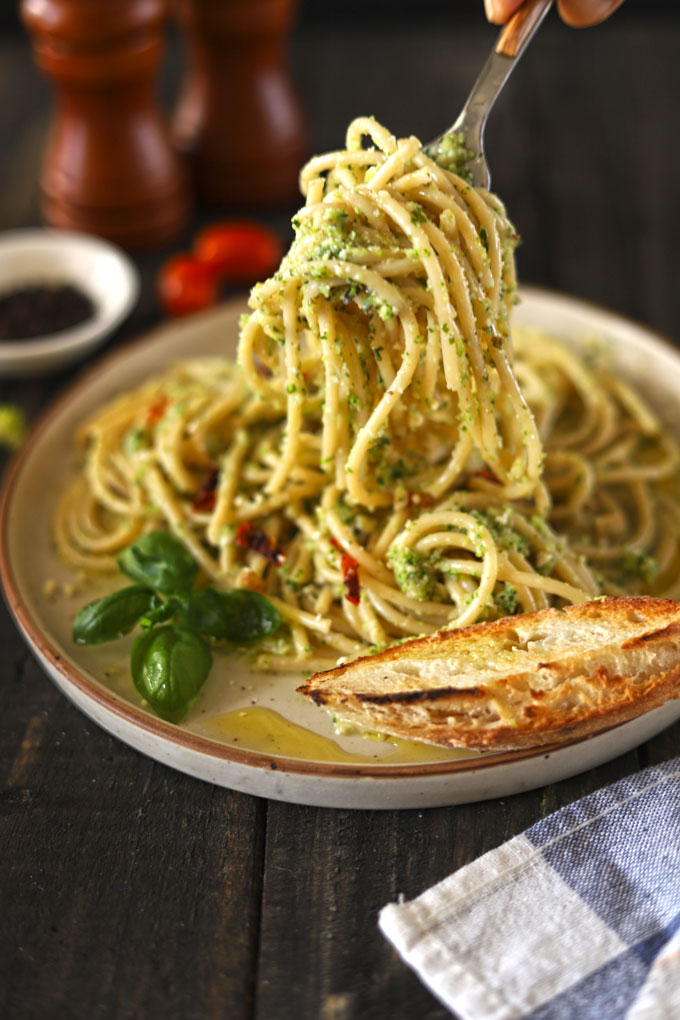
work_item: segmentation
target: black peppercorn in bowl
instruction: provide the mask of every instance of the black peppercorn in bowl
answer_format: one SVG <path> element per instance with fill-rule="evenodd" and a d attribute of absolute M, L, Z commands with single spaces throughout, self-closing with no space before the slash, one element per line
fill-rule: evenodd
<path fill-rule="evenodd" d="M 36 228 L 0 233 L 0 377 L 13 377 L 43 374 L 60 369 L 85 357 L 109 335 L 131 311 L 138 296 L 139 284 L 137 270 L 125 254 L 113 245 L 92 236 L 71 232 Z"/>

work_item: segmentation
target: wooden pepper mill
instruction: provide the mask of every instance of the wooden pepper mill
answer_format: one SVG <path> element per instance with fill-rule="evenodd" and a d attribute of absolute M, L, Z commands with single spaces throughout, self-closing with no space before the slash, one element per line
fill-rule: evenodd
<path fill-rule="evenodd" d="M 298 174 L 306 154 L 302 112 L 290 78 L 286 60 L 286 41 L 297 10 L 296 0 L 175 0 L 175 11 L 187 42 L 188 66 L 174 121 L 174 134 L 179 149 L 191 156 L 197 193 L 208 203 L 224 206 L 265 206 L 292 200 L 298 193 Z"/>
<path fill-rule="evenodd" d="M 36 63 L 55 84 L 56 105 L 41 172 L 42 211 L 48 224 L 98 234 L 129 248 L 165 243 L 177 236 L 187 222 L 190 207 L 188 186 L 182 161 L 173 146 L 154 93 L 154 80 L 163 49 L 163 30 L 166 14 L 165 0 L 21 0 L 21 15 L 31 35 Z"/>

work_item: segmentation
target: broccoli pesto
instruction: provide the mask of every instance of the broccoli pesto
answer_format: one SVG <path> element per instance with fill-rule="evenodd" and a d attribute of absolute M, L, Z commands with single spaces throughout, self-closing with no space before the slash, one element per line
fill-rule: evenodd
<path fill-rule="evenodd" d="M 473 175 L 466 165 L 476 156 L 475 152 L 466 145 L 465 134 L 456 132 L 452 132 L 441 137 L 432 145 L 425 149 L 426 154 L 443 169 L 457 175 L 470 183 Z"/>
<path fill-rule="evenodd" d="M 501 591 L 494 595 L 494 603 L 501 617 L 515 615 L 521 612 L 521 608 L 518 595 L 517 590 L 512 584 L 505 582 Z"/>
<path fill-rule="evenodd" d="M 434 594 L 436 582 L 435 572 L 437 559 L 431 555 L 422 554 L 410 547 L 395 544 L 388 553 L 388 562 L 394 573 L 397 584 L 402 592 L 409 597 L 422 601 L 430 599 Z"/>
<path fill-rule="evenodd" d="M 512 510 L 509 506 L 502 507 L 491 507 L 486 510 L 472 510 L 470 514 L 486 527 L 499 547 L 507 551 L 514 551 L 525 557 L 531 552 L 531 545 L 529 539 L 513 528 L 509 522 Z"/>
<path fill-rule="evenodd" d="M 649 555 L 634 549 L 625 549 L 616 564 L 624 580 L 640 580 L 647 585 L 651 585 L 657 576 L 658 570 L 658 565 L 655 559 Z"/>

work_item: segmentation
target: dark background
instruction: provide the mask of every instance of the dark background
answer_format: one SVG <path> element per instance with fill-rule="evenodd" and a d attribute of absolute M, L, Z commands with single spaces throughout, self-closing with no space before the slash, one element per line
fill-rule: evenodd
<path fill-rule="evenodd" d="M 356 16 L 366 20 L 400 17 L 409 19 L 436 14 L 450 15 L 455 12 L 455 18 L 477 18 L 483 0 L 417 0 L 364 0 L 343 0 L 342 4 L 325 0 L 300 0 L 301 18 L 307 22 L 315 20 L 333 22 Z M 674 0 L 628 0 L 625 6 L 630 10 L 621 12 L 625 15 L 633 14 L 637 15 L 674 14 L 678 8 Z M 17 28 L 19 23 L 18 3 L 14 0 L 3 0 L 0 12 L 0 27 Z"/>
<path fill-rule="evenodd" d="M 24 646 L 8 613 L 0 609 L 0 1016 L 9 1020 L 423 1020 L 444 1020 L 448 1015 L 403 965 L 376 929 L 377 911 L 402 893 L 408 898 L 577 797 L 645 766 L 678 755 L 680 724 L 639 748 L 582 776 L 496 801 L 419 811 L 338 811 L 265 801 L 199 782 L 145 758 L 98 729 L 59 693 Z M 630 0 L 597 30 L 573 31 L 551 14 L 511 80 L 488 121 L 488 154 L 494 182 L 524 238 L 518 261 L 521 279 L 600 302 L 680 339 L 678 291 L 680 37 L 677 3 Z M 307 111 L 313 152 L 340 146 L 348 120 L 360 113 L 373 113 L 398 134 L 415 133 L 427 141 L 452 123 L 497 34 L 484 22 L 481 0 L 348 1 L 343 4 L 309 0 L 291 40 L 292 70 Z M 0 0 L 0 231 L 40 223 L 37 176 L 51 109 L 50 89 L 33 68 L 28 45 L 14 18 L 15 4 Z M 133 339 L 161 320 L 154 289 L 155 272 L 171 249 L 135 256 L 144 283 L 139 304 L 128 322 L 107 343 L 108 350 Z M 20 403 L 32 421 L 77 372 L 72 370 L 36 380 L 0 381 L 0 400 Z M 180 81 L 181 49 L 173 36 L 160 85 L 168 109 Z M 186 247 L 197 224 L 230 211 L 199 209 L 191 229 L 174 247 Z M 266 216 L 287 237 L 291 208 Z"/>

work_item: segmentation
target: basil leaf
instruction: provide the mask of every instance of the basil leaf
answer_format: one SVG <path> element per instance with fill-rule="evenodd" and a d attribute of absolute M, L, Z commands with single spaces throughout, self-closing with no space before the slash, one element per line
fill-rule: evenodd
<path fill-rule="evenodd" d="M 281 617 L 275 606 L 264 595 L 245 589 L 235 589 L 226 591 L 215 591 L 222 603 L 224 611 L 224 630 L 220 636 L 238 644 L 251 643 L 261 640 L 276 631 L 281 623 Z"/>
<path fill-rule="evenodd" d="M 224 591 L 210 587 L 181 596 L 173 600 L 185 625 L 203 634 L 219 639 L 225 639 L 237 644 L 251 643 L 262 639 L 272 633 L 280 626 L 281 620 L 279 612 L 267 598 L 255 592 L 239 589 Z"/>
<path fill-rule="evenodd" d="M 128 634 L 144 615 L 156 607 L 159 601 L 158 597 L 151 589 L 140 586 L 129 586 L 88 604 L 77 613 L 73 625 L 73 640 L 78 645 L 94 644 L 116 639 Z"/>
<path fill-rule="evenodd" d="M 205 641 L 196 633 L 185 628 L 172 625 L 167 625 L 146 632 L 136 639 L 131 650 L 131 670 L 135 687 L 161 718 L 174 723 L 178 722 L 184 717 L 196 698 L 209 673 L 212 663 L 212 655 Z"/>
<path fill-rule="evenodd" d="M 186 626 L 206 635 L 216 638 L 225 638 L 228 625 L 225 609 L 219 592 L 211 587 L 196 591 L 175 599 L 178 614 L 181 615 Z"/>
<path fill-rule="evenodd" d="M 143 583 L 165 594 L 191 590 L 198 571 L 197 563 L 178 539 L 168 532 L 154 531 L 143 536 L 125 550 L 118 559 L 119 569 L 133 579 Z"/>

